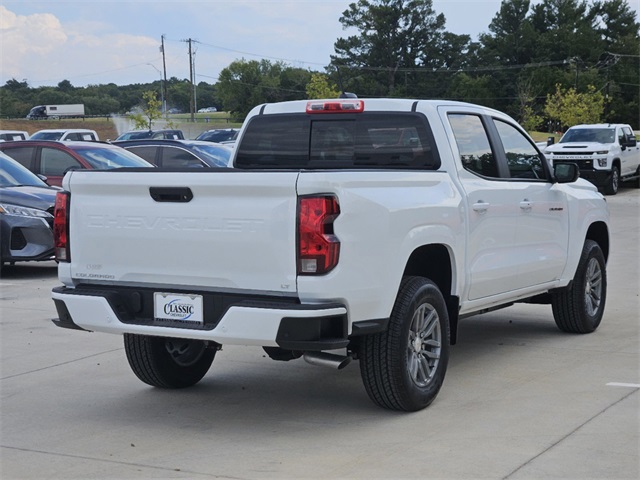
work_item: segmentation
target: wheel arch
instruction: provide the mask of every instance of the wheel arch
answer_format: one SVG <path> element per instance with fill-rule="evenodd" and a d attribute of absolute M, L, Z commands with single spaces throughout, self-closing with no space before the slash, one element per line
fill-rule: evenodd
<path fill-rule="evenodd" d="M 612 167 L 615 166 L 619 167 L 618 168 L 619 173 L 621 169 L 621 162 L 620 158 L 616 157 L 612 160 Z"/>
<path fill-rule="evenodd" d="M 600 247 L 604 255 L 605 261 L 608 261 L 609 253 L 609 249 L 610 245 L 609 234 L 607 225 L 603 222 L 594 222 L 588 228 L 585 240 L 588 239 L 595 241 Z"/>
<path fill-rule="evenodd" d="M 403 273 L 403 277 L 410 276 L 418 276 L 428 278 L 437 285 L 446 301 L 449 316 L 450 330 L 450 345 L 456 344 L 457 339 L 457 330 L 459 310 L 459 297 L 451 293 L 455 290 L 453 286 L 456 280 L 454 262 L 454 257 L 449 248 L 443 244 L 428 244 L 416 248 L 411 254 L 408 259 Z"/>

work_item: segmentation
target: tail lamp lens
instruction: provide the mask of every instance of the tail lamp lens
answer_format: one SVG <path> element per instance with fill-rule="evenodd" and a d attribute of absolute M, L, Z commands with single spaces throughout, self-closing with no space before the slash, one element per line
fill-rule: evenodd
<path fill-rule="evenodd" d="M 60 262 L 69 262 L 70 258 L 68 232 L 68 213 L 70 194 L 69 192 L 58 192 L 56 195 L 54 214 L 53 230 L 55 253 L 56 260 Z"/>
<path fill-rule="evenodd" d="M 315 196 L 300 197 L 298 204 L 298 275 L 316 275 L 328 273 L 337 265 L 339 257 L 340 243 L 333 230 L 333 223 L 340 212 L 339 205 L 336 197 L 331 195 Z"/>

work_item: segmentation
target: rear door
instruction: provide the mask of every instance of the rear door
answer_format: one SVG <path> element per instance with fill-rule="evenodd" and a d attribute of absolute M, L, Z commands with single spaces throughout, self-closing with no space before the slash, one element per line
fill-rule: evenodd
<path fill-rule="evenodd" d="M 68 170 L 81 169 L 86 168 L 84 164 L 70 154 L 57 148 L 45 147 L 40 147 L 36 164 L 39 173 L 46 176 L 50 185 L 60 186 L 62 183 L 62 179 Z"/>

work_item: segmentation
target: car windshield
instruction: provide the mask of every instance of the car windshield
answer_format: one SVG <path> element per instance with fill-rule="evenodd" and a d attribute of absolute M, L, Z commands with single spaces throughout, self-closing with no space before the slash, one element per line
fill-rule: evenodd
<path fill-rule="evenodd" d="M 21 165 L 4 154 L 0 154 L 0 187 L 25 186 L 29 186 L 48 187 L 48 185 L 37 176 Z"/>
<path fill-rule="evenodd" d="M 573 129 L 569 129 L 558 143 L 581 142 L 588 142 L 606 144 L 615 142 L 615 128 L 575 128 Z"/>
<path fill-rule="evenodd" d="M 203 140 L 213 142 L 218 142 L 230 140 L 233 140 L 237 137 L 238 131 L 221 130 L 219 131 L 210 131 L 204 132 L 197 137 L 196 136 L 196 140 Z"/>
<path fill-rule="evenodd" d="M 64 132 L 37 132 L 32 135 L 30 139 L 33 140 L 58 140 L 62 137 Z"/>
<path fill-rule="evenodd" d="M 135 132 L 128 132 L 123 134 L 118 137 L 117 137 L 116 141 L 123 140 L 142 139 L 151 137 L 152 133 L 151 131 L 137 131 Z"/>
<path fill-rule="evenodd" d="M 153 167 L 151 164 L 134 154 L 124 149 L 115 148 L 79 148 L 74 150 L 95 169 L 109 169 L 123 167 Z"/>
<path fill-rule="evenodd" d="M 210 166 L 215 167 L 227 167 L 232 150 L 228 147 L 212 145 L 194 145 L 193 150 L 197 152 L 202 159 Z"/>

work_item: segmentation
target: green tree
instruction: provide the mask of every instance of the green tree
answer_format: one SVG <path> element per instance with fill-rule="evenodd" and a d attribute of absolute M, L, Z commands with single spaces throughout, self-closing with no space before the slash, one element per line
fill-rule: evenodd
<path fill-rule="evenodd" d="M 564 127 L 570 127 L 579 124 L 592 123 L 596 123 L 600 122 L 604 111 L 604 97 L 601 92 L 596 91 L 595 87 L 589 86 L 585 93 L 577 93 L 574 88 L 564 89 L 559 85 L 556 85 L 556 93 L 548 95 L 544 110 L 547 115 L 550 119 L 559 121 Z"/>
<path fill-rule="evenodd" d="M 527 16 L 530 6 L 530 0 L 514 0 L 502 2 L 499 12 L 493 18 L 488 28 L 491 33 L 485 33 L 478 36 L 483 47 L 483 61 L 504 66 L 509 65 L 519 65 L 530 63 L 535 55 L 536 39 L 537 34 Z"/>
<path fill-rule="evenodd" d="M 420 92 L 425 96 L 425 86 L 432 85 L 428 72 L 433 76 L 433 70 L 448 66 L 446 60 L 463 59 L 469 36 L 457 36 L 445 31 L 445 17 L 441 14 L 437 15 L 433 8 L 433 0 L 358 0 L 357 4 L 352 2 L 339 19 L 344 28 L 356 29 L 359 34 L 339 39 L 334 44 L 335 55 L 331 55 L 331 64 L 347 77 L 349 89 L 360 94 L 385 96 L 406 95 L 412 90 L 409 85 L 420 84 Z M 443 82 L 440 74 L 438 81 L 441 86 Z"/>
<path fill-rule="evenodd" d="M 491 76 L 485 75 L 475 77 L 465 73 L 460 73 L 454 77 L 447 92 L 447 97 L 456 100 L 484 105 L 489 107 L 493 107 L 493 90 L 492 85 L 493 81 Z"/>
<path fill-rule="evenodd" d="M 292 68 L 281 62 L 272 63 L 268 60 L 254 61 L 241 60 L 233 62 L 220 73 L 217 86 L 219 98 L 223 101 L 224 109 L 229 111 L 235 121 L 242 121 L 252 108 L 263 103 L 289 100 L 302 99 L 306 97 L 305 88 L 311 77 L 311 73 L 305 70 Z"/>
<path fill-rule="evenodd" d="M 339 89 L 336 85 L 330 83 L 327 75 L 320 73 L 314 73 L 306 87 L 306 91 L 308 99 L 314 99 L 337 98 L 341 93 Z"/>
<path fill-rule="evenodd" d="M 157 91 L 149 90 L 142 93 L 143 103 L 142 112 L 136 113 L 129 117 L 134 121 L 134 129 L 146 129 L 151 130 L 153 126 L 154 121 L 160 119 L 162 116 L 162 103 L 157 96 Z"/>

